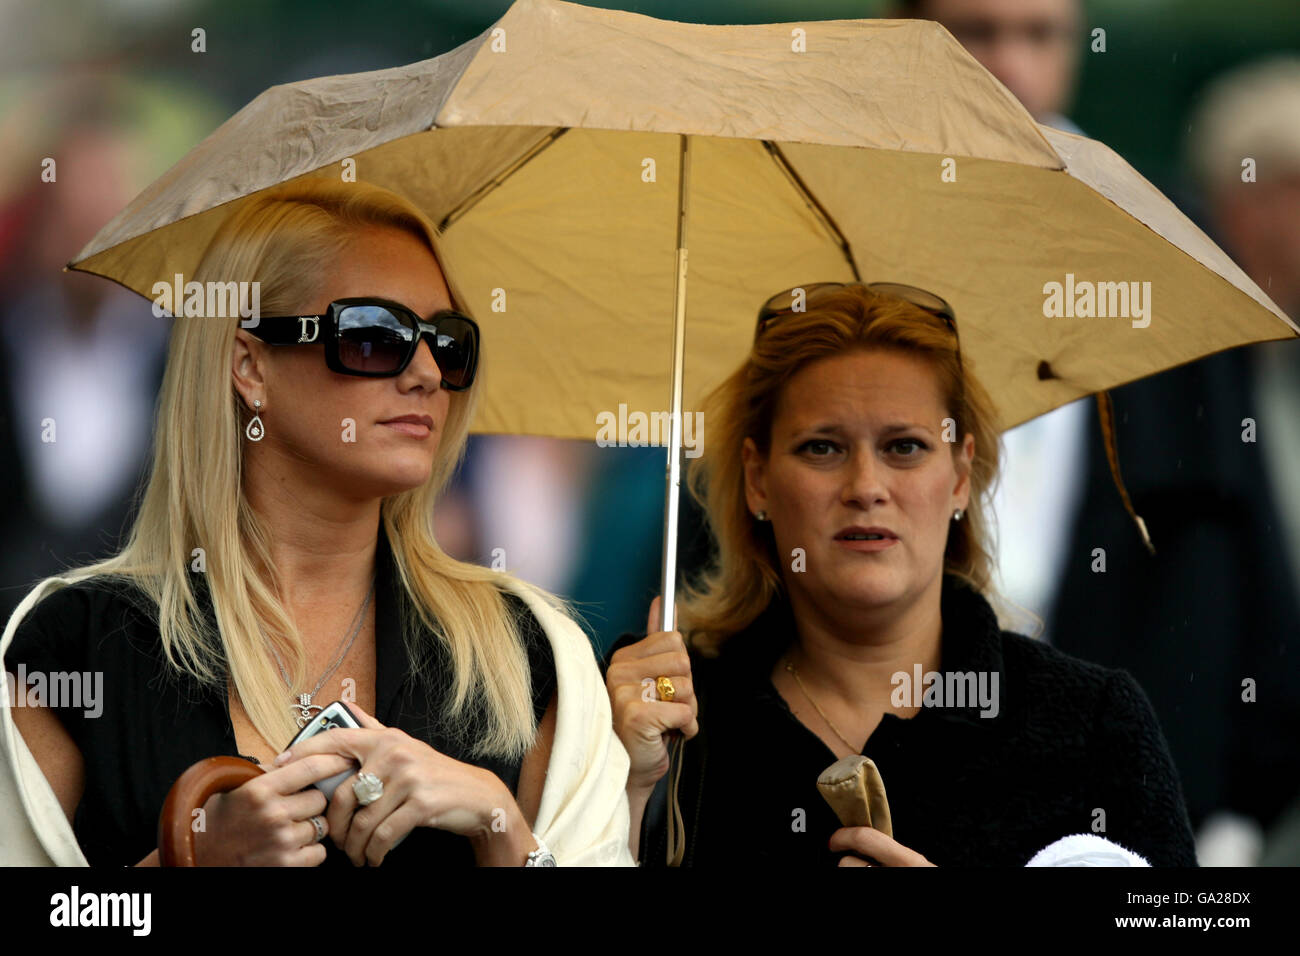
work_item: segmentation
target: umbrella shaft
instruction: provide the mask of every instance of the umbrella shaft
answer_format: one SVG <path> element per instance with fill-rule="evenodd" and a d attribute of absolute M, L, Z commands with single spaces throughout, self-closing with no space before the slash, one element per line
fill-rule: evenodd
<path fill-rule="evenodd" d="M 668 631 L 675 629 L 675 597 L 678 520 L 680 493 L 682 430 L 682 411 L 687 264 L 688 260 L 686 245 L 690 158 L 687 135 L 680 136 L 678 195 L 677 268 L 675 286 L 670 425 L 670 438 L 667 455 L 661 594 L 661 630 Z"/>

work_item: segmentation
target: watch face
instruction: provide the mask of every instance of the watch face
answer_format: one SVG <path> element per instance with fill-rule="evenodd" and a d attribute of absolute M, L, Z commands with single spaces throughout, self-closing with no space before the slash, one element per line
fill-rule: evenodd
<path fill-rule="evenodd" d="M 543 845 L 530 854 L 524 866 L 533 867 L 557 867 L 558 865 L 554 855 Z"/>

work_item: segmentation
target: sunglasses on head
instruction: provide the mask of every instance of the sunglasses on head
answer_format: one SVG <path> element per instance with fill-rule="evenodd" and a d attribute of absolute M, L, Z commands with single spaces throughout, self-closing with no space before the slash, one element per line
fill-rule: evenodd
<path fill-rule="evenodd" d="M 910 285 L 888 282 L 859 283 L 820 282 L 789 288 L 769 298 L 759 310 L 755 339 L 763 333 L 774 318 L 794 311 L 794 295 L 797 290 L 803 290 L 805 307 L 828 293 L 855 286 L 859 286 L 872 291 L 902 299 L 942 319 L 956 338 L 955 312 L 944 299 L 926 290 Z"/>
<path fill-rule="evenodd" d="M 479 328 L 473 319 L 453 309 L 440 310 L 426 320 L 398 303 L 378 298 L 348 298 L 333 301 L 325 314 L 313 315 L 263 317 L 248 331 L 267 343 L 281 345 L 324 344 L 326 366 L 337 373 L 367 377 L 393 377 L 401 374 L 412 360 L 422 339 L 427 340 L 441 375 L 442 387 L 452 391 L 466 390 L 473 384 L 479 353 Z"/>

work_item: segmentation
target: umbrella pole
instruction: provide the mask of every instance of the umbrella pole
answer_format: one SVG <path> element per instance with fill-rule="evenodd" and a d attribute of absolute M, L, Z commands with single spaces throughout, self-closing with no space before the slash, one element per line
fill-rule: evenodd
<path fill-rule="evenodd" d="M 661 588 L 661 630 L 670 632 L 675 626 L 675 597 L 681 467 L 682 419 L 687 252 L 686 246 L 690 159 L 687 135 L 680 135 L 675 296 L 670 412 L 670 437 L 667 457 Z"/>
<path fill-rule="evenodd" d="M 678 193 L 676 264 L 670 426 L 670 438 L 667 458 L 661 590 L 661 631 L 675 630 L 675 598 L 678 518 L 680 493 L 685 316 L 687 266 L 687 208 L 690 162 L 688 137 L 682 133 L 680 141 Z M 678 792 L 680 777 L 684 763 L 683 750 L 685 739 L 678 730 L 668 733 L 669 769 L 668 775 L 666 863 L 671 867 L 681 866 L 685 851 L 684 824 Z"/>

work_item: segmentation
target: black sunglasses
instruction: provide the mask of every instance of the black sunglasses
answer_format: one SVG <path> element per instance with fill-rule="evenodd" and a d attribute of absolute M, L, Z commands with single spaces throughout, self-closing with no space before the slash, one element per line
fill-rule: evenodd
<path fill-rule="evenodd" d="M 803 290 L 805 306 L 824 293 L 856 286 L 902 299 L 942 319 L 956 338 L 955 312 L 946 300 L 926 290 L 906 284 L 887 282 L 860 283 L 818 282 L 784 290 L 768 299 L 759 310 L 755 339 L 759 337 L 773 319 L 781 315 L 793 312 L 794 294 L 797 290 Z"/>
<path fill-rule="evenodd" d="M 469 388 L 474 380 L 480 348 L 479 328 L 473 319 L 455 310 L 440 310 L 426 321 L 401 304 L 380 298 L 347 298 L 333 301 L 324 315 L 259 317 L 258 324 L 248 331 L 269 344 L 324 344 L 326 366 L 337 373 L 367 377 L 393 377 L 402 373 L 415 355 L 421 339 L 427 339 L 442 379 L 442 387 L 454 392 Z"/>
<path fill-rule="evenodd" d="M 793 313 L 794 293 L 798 290 L 803 289 L 805 306 L 828 293 L 851 287 L 861 287 L 871 291 L 899 298 L 943 320 L 953 336 L 958 367 L 964 368 L 955 321 L 955 312 L 947 301 L 935 294 L 915 286 L 889 282 L 857 283 L 820 282 L 790 288 L 771 297 L 760 307 L 755 335 L 756 342 L 773 320 L 781 315 Z"/>

